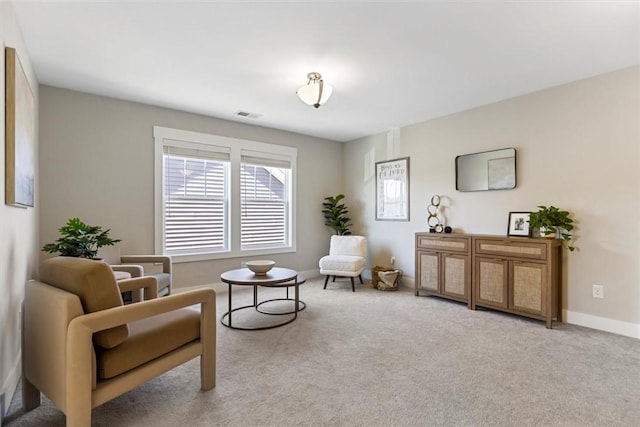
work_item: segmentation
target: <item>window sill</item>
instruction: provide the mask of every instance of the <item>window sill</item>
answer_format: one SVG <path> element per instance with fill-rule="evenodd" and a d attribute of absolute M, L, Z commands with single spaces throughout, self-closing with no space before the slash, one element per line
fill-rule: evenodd
<path fill-rule="evenodd" d="M 268 255 L 288 253 L 295 253 L 295 247 L 291 246 L 292 247 L 272 248 L 268 248 L 252 250 L 204 253 L 192 254 L 182 254 L 170 255 L 173 263 L 181 263 L 203 261 L 223 259 L 241 258 L 246 257 L 251 257 L 263 255 Z"/>

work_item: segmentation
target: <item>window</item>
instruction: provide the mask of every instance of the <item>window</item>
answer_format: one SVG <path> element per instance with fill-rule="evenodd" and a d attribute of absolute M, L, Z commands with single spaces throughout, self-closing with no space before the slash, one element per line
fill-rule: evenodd
<path fill-rule="evenodd" d="M 176 262 L 286 252 L 294 251 L 294 193 L 296 150 L 295 148 L 159 127 L 154 127 L 155 148 L 156 214 L 156 252 L 174 256 Z"/>
<path fill-rule="evenodd" d="M 263 158 L 247 155 L 241 155 L 241 249 L 269 247 L 277 247 L 285 244 L 288 240 L 288 193 L 291 171 L 289 162 Z"/>
<path fill-rule="evenodd" d="M 228 249 L 228 241 L 226 232 L 228 221 L 228 199 L 227 190 L 229 178 L 229 158 L 217 160 L 208 151 L 178 150 L 174 147 L 165 146 L 163 160 L 164 175 L 163 179 L 164 221 L 164 252 L 170 254 L 223 251 Z"/>

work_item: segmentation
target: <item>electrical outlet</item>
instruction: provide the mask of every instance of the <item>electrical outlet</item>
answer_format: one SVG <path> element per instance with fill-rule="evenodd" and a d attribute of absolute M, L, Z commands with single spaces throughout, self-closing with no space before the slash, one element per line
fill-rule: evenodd
<path fill-rule="evenodd" d="M 592 294 L 593 298 L 604 298 L 604 286 L 602 285 L 593 284 L 592 290 Z"/>

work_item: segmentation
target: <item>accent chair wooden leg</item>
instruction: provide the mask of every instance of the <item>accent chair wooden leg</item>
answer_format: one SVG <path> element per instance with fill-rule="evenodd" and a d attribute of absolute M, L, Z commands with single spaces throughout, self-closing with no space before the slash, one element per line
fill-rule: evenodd
<path fill-rule="evenodd" d="M 332 281 L 333 282 L 335 282 L 336 278 L 336 277 L 334 274 Z"/>
<path fill-rule="evenodd" d="M 325 278 L 323 290 L 324 288 L 325 290 L 330 276 L 328 274 Z"/>
<path fill-rule="evenodd" d="M 355 288 L 354 279 L 353 277 L 350 277 L 350 279 L 352 287 L 352 292 L 355 292 Z"/>
<path fill-rule="evenodd" d="M 215 293 L 211 292 L 201 303 L 201 339 L 202 352 L 200 360 L 201 389 L 205 391 L 209 390 L 215 387 L 216 379 L 216 298 Z"/>
<path fill-rule="evenodd" d="M 23 407 L 25 411 L 29 411 L 34 409 L 41 405 L 41 395 L 40 391 L 23 376 L 22 385 L 22 391 Z"/>
<path fill-rule="evenodd" d="M 361 274 L 359 276 L 360 283 L 363 284 L 363 280 Z"/>

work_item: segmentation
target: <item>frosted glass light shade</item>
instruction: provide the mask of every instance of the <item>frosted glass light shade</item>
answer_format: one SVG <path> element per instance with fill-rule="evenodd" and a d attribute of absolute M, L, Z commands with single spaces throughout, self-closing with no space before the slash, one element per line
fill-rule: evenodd
<path fill-rule="evenodd" d="M 316 108 L 326 103 L 332 93 L 333 89 L 330 85 L 324 84 L 319 73 L 309 73 L 308 76 L 309 80 L 307 84 L 299 89 L 297 93 L 299 97 L 303 102 Z"/>

